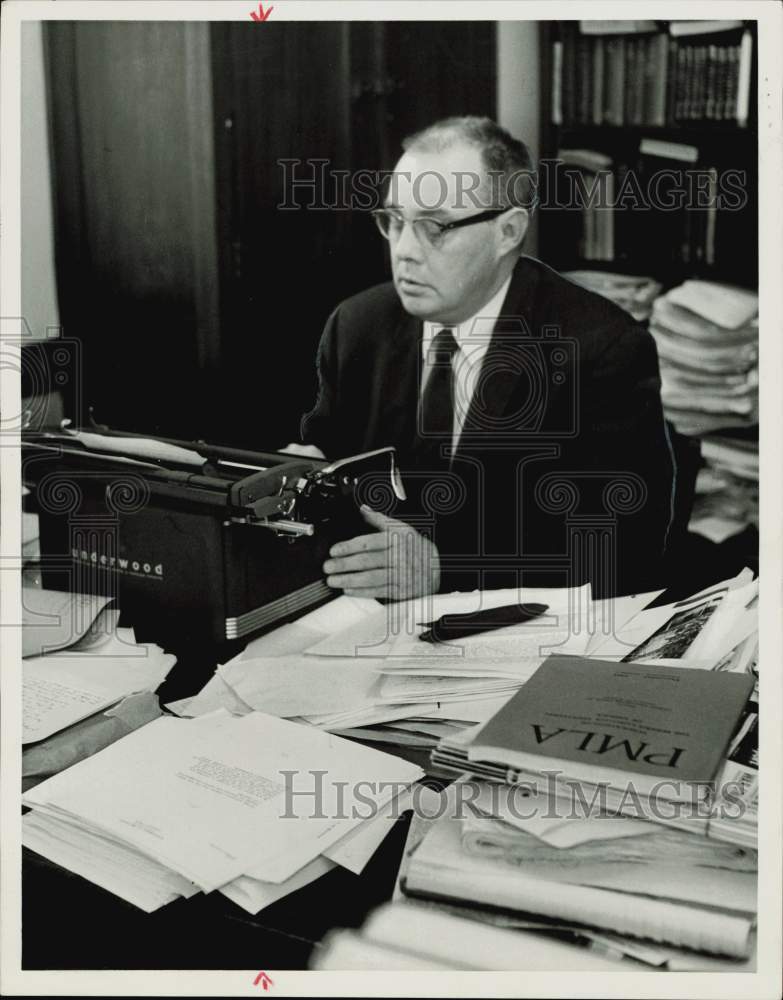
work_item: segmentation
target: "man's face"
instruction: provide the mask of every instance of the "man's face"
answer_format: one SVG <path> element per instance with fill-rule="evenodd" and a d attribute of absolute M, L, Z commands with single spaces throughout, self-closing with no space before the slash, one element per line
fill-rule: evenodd
<path fill-rule="evenodd" d="M 491 297 L 502 282 L 500 264 L 507 247 L 501 247 L 496 219 L 446 232 L 439 247 L 431 247 L 419 240 L 410 225 L 405 225 L 401 233 L 390 241 L 393 280 L 405 310 L 414 316 L 443 323 L 459 323 L 476 313 Z M 489 205 L 484 170 L 479 151 L 474 148 L 456 144 L 441 152 L 407 151 L 399 161 L 391 181 L 386 207 L 397 209 L 408 223 L 418 218 L 431 218 L 447 224 L 497 206 Z M 483 178 L 481 188 L 476 187 L 475 177 Z"/>

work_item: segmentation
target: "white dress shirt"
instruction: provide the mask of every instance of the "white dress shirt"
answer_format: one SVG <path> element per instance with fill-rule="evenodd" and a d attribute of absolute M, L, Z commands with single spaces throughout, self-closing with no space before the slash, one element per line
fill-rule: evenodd
<path fill-rule="evenodd" d="M 454 414 L 452 450 L 456 449 L 486 353 L 511 280 L 510 276 L 490 300 L 472 316 L 458 325 L 454 325 L 425 321 L 423 325 L 422 350 L 422 391 L 430 375 L 429 350 L 432 340 L 439 331 L 445 328 L 451 329 L 458 346 L 452 357 L 452 370 L 454 377 Z"/>

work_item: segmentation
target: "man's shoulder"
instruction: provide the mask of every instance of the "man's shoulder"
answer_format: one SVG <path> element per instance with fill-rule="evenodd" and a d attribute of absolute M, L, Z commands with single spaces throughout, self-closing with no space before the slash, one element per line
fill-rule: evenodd
<path fill-rule="evenodd" d="M 535 275 L 536 293 L 533 308 L 534 318 L 538 324 L 551 324 L 560 328 L 562 335 L 575 337 L 585 345 L 597 350 L 620 335 L 628 337 L 633 340 L 649 336 L 631 315 L 609 299 L 584 287 L 535 258 L 524 258 L 524 265 L 529 272 Z"/>
<path fill-rule="evenodd" d="M 370 321 L 377 323 L 385 320 L 391 323 L 398 322 L 404 312 L 392 281 L 387 281 L 363 290 L 341 301 L 334 310 L 334 314 L 338 316 L 340 325 L 348 327 Z"/>

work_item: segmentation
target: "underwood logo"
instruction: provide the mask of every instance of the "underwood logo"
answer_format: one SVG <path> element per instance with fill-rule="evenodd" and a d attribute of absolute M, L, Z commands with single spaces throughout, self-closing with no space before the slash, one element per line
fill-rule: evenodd
<path fill-rule="evenodd" d="M 81 562 L 96 565 L 100 565 L 110 569 L 114 569 L 125 574 L 153 578 L 164 578 L 163 563 L 152 564 L 148 562 L 119 557 L 107 556 L 96 551 L 89 551 L 72 548 L 71 552 L 72 558 Z"/>

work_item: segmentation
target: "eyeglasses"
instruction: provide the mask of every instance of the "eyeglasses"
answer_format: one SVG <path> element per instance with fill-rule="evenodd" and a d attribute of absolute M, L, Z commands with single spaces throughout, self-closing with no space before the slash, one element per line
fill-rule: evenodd
<path fill-rule="evenodd" d="M 419 218 L 409 221 L 414 233 L 421 245 L 431 248 L 437 248 L 442 244 L 449 231 L 491 220 L 509 210 L 513 205 L 505 208 L 488 210 L 466 218 L 446 223 L 442 223 L 432 218 Z M 400 236 L 406 221 L 399 211 L 391 209 L 375 209 L 371 213 L 381 233 L 388 241 L 396 241 Z"/>

